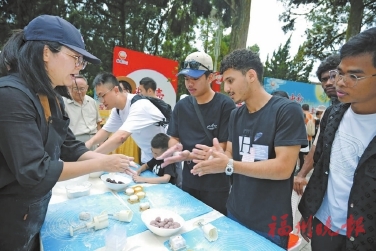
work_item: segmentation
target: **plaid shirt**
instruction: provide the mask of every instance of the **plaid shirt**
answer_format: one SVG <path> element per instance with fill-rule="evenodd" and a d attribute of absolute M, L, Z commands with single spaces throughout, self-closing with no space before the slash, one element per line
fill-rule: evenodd
<path fill-rule="evenodd" d="M 355 172 L 348 203 L 346 243 L 346 250 L 376 250 L 376 137 L 374 137 L 365 150 L 359 161 Z M 351 104 L 337 104 L 337 105 L 329 107 L 324 116 L 320 125 L 321 130 L 316 148 L 316 151 L 314 156 L 315 168 L 313 173 L 305 190 L 299 206 L 299 210 L 306 221 L 317 212 L 323 200 L 327 188 L 329 173 L 329 167 L 332 144 L 343 116 Z"/>

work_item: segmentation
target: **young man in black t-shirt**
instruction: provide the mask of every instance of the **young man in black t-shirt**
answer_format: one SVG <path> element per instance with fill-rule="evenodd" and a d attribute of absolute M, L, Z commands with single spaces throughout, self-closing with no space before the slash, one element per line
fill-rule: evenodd
<path fill-rule="evenodd" d="M 287 249 L 289 233 L 293 230 L 291 199 L 293 180 L 293 172 L 300 148 L 308 144 L 302 109 L 299 104 L 285 98 L 273 96 L 266 92 L 262 84 L 263 66 L 258 55 L 246 49 L 232 51 L 221 63 L 221 73 L 223 73 L 224 89 L 236 103 L 246 102 L 243 106 L 233 110 L 229 120 L 229 135 L 225 151 L 219 145 L 217 139 L 213 139 L 213 147 L 203 146 L 195 146 L 202 151 L 197 151 L 198 157 L 192 161 L 198 164 L 193 167 L 192 174 L 203 177 L 218 174 L 226 174 L 232 177 L 232 186 L 227 203 L 227 216 L 268 239 L 283 248 Z M 212 156 L 207 159 L 206 150 Z"/>
<path fill-rule="evenodd" d="M 165 160 L 164 164 L 184 161 L 184 167 L 182 171 L 182 190 L 186 192 L 223 214 L 227 213 L 226 204 L 230 188 L 230 178 L 223 173 L 199 177 L 190 173 L 194 164 L 191 160 L 195 158 L 194 150 L 196 144 L 202 144 L 211 146 L 213 138 L 218 138 L 221 145 L 225 148 L 228 136 L 228 123 L 231 111 L 235 108 L 234 102 L 227 96 L 221 93 L 214 92 L 211 88 L 211 84 L 214 79 L 212 58 L 207 54 L 203 52 L 194 52 L 187 56 L 178 75 L 183 76 L 186 88 L 191 95 L 183 99 L 176 103 L 171 118 L 167 132 L 170 137 L 169 145 L 170 149 L 160 158 Z"/>

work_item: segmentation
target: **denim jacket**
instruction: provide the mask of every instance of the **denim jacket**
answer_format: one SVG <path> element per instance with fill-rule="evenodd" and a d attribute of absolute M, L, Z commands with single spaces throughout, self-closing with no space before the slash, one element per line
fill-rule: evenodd
<path fill-rule="evenodd" d="M 376 250 L 376 137 L 374 137 L 365 150 L 359 161 L 354 174 L 353 184 L 351 188 L 348 204 L 346 243 L 346 250 Z M 315 215 L 321 205 L 323 199 L 327 188 L 329 173 L 330 158 L 332 145 L 337 131 L 343 116 L 351 104 L 338 104 L 329 108 L 325 114 L 320 125 L 320 133 L 314 157 L 314 171 L 305 190 L 299 206 L 299 210 L 305 220 Z"/>

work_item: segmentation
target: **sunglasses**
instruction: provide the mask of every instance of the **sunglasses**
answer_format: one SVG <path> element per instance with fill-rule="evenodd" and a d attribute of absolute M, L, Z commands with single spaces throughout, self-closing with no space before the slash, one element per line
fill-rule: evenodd
<path fill-rule="evenodd" d="M 183 63 L 183 67 L 184 69 L 189 68 L 195 70 L 199 70 L 200 65 L 201 66 L 205 68 L 206 70 L 210 71 L 207 67 L 199 62 L 193 60 L 191 61 L 184 61 Z"/>

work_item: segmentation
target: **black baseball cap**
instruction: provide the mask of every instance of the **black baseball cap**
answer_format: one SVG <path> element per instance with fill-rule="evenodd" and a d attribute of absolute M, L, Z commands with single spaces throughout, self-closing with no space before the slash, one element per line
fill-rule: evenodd
<path fill-rule="evenodd" d="M 24 29 L 24 39 L 27 41 L 46 41 L 57 42 L 83 55 L 84 59 L 89 62 L 93 64 L 100 64 L 102 61 L 93 55 L 86 51 L 84 41 L 82 36 L 78 29 L 71 24 L 67 21 L 57 16 L 46 15 L 42 15 L 33 19 Z"/>

